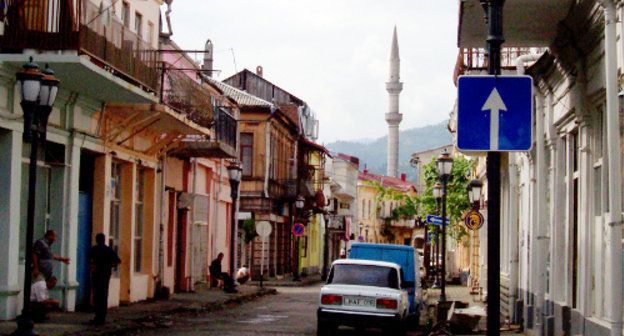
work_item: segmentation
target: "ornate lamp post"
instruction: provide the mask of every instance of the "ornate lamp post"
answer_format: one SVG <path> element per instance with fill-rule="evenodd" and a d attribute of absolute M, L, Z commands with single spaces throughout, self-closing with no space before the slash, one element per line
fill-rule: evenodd
<path fill-rule="evenodd" d="M 295 266 L 293 272 L 293 281 L 301 281 L 299 273 L 299 236 L 296 236 L 295 239 Z M 305 198 L 299 194 L 295 202 L 295 206 L 297 211 L 296 219 L 297 217 L 297 223 L 301 218 L 301 211 L 303 210 L 305 203 Z"/>
<path fill-rule="evenodd" d="M 479 209 L 480 198 L 481 196 L 481 191 L 483 186 L 483 182 L 477 179 L 473 179 L 468 185 L 467 188 L 469 199 L 472 209 Z"/>
<path fill-rule="evenodd" d="M 436 162 L 436 168 L 442 184 L 442 255 L 441 284 L 441 290 L 440 301 L 446 301 L 445 286 L 446 278 L 445 280 L 446 272 L 446 259 L 445 261 L 446 253 L 446 190 L 448 180 L 451 174 L 453 164 L 453 160 L 448 152 L 443 152 Z"/>
<path fill-rule="evenodd" d="M 237 230 L 236 211 L 236 206 L 238 195 L 238 188 L 241 180 L 242 174 L 242 168 L 239 162 L 233 160 L 228 167 L 229 182 L 231 187 L 232 208 L 231 209 L 231 225 L 230 248 L 230 275 L 232 279 L 235 279 L 235 261 L 234 263 L 236 246 L 235 245 L 235 239 Z"/>
<path fill-rule="evenodd" d="M 12 335 L 37 335 L 31 315 L 30 300 L 32 276 L 32 256 L 34 225 L 35 197 L 38 145 L 40 141 L 45 145 L 47 124 L 58 90 L 59 80 L 54 77 L 54 72 L 47 67 L 42 73 L 38 71 L 38 65 L 32 61 L 32 56 L 29 62 L 23 66 L 24 70 L 16 74 L 19 85 L 21 100 L 20 104 L 24 113 L 24 141 L 30 143 L 29 175 L 29 181 L 27 213 L 25 269 L 23 296 L 23 306 L 22 313 L 17 322 L 18 328 Z"/>
<path fill-rule="evenodd" d="M 434 265 L 435 269 L 434 278 L 434 283 L 433 288 L 440 288 L 440 268 L 439 262 L 440 256 L 440 241 L 439 236 L 440 236 L 439 232 L 440 230 L 438 226 L 436 226 L 435 235 L 435 246 Z M 432 187 L 432 191 L 433 195 L 436 200 L 436 214 L 440 215 L 441 206 L 440 205 L 442 198 L 443 193 L 442 189 L 442 185 L 440 182 L 436 182 L 434 186 Z"/>
<path fill-rule="evenodd" d="M 328 229 L 330 218 L 330 214 L 328 210 L 327 210 L 323 213 L 324 223 L 325 223 L 324 238 L 323 261 L 322 280 L 326 280 L 327 276 L 327 268 L 329 256 L 328 253 Z"/>

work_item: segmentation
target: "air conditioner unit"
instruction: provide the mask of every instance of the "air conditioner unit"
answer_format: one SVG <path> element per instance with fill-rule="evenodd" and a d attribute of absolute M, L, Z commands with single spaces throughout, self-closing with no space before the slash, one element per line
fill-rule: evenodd
<path fill-rule="evenodd" d="M 177 204 L 177 208 L 180 209 L 191 209 L 193 204 L 193 198 L 194 200 L 193 194 L 192 194 L 185 192 L 180 192 L 178 197 Z"/>

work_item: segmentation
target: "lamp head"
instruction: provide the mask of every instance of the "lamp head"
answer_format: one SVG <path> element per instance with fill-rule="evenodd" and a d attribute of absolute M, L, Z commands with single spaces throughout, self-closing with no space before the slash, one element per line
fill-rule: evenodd
<path fill-rule="evenodd" d="M 483 188 L 483 182 L 477 179 L 473 179 L 468 185 L 467 187 L 470 203 L 472 204 L 480 201 L 482 186 Z"/>
<path fill-rule="evenodd" d="M 432 188 L 433 195 L 436 200 L 440 200 L 442 198 L 443 194 L 443 187 L 442 185 L 438 180 Z"/>
<path fill-rule="evenodd" d="M 305 198 L 303 196 L 299 195 L 296 200 L 295 203 L 296 208 L 300 210 L 303 209 L 303 208 L 305 204 Z"/>
<path fill-rule="evenodd" d="M 41 81 L 41 87 L 39 97 L 39 105 L 45 106 L 52 107 L 55 101 L 60 81 L 55 75 L 54 71 L 48 67 L 47 63 L 45 68 L 42 72 L 44 76 Z"/>
<path fill-rule="evenodd" d="M 239 162 L 235 160 L 231 161 L 230 165 L 227 167 L 228 171 L 229 179 L 230 183 L 235 182 L 233 183 L 237 183 L 241 181 L 242 173 L 242 168 Z"/>
<path fill-rule="evenodd" d="M 436 161 L 436 168 L 439 176 L 444 179 L 448 177 L 451 173 L 453 164 L 453 160 L 448 152 L 445 151 L 440 155 Z"/>
<path fill-rule="evenodd" d="M 21 101 L 25 103 L 29 103 L 33 104 L 37 103 L 39 97 L 41 86 L 41 82 L 44 76 L 45 75 L 38 71 L 38 65 L 33 61 L 31 56 L 29 62 L 23 65 L 24 70 L 19 72 L 16 74 L 17 80 L 19 84 L 19 88 L 21 96 Z"/>

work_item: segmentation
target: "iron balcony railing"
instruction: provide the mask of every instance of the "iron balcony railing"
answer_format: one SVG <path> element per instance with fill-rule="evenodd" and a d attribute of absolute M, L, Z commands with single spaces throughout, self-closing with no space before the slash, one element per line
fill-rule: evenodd
<path fill-rule="evenodd" d="M 460 48 L 454 72 L 454 79 L 457 84 L 457 78 L 469 71 L 487 70 L 489 61 L 486 49 L 480 48 Z M 538 54 L 544 51 L 546 48 L 502 48 L 501 53 L 501 69 L 515 69 L 515 61 L 520 56 L 530 54 Z"/>
<path fill-rule="evenodd" d="M 0 19 L 4 24 L 4 32 L 0 34 L 0 53 L 13 53 L 20 52 L 24 49 L 47 50 L 75 50 L 80 54 L 90 55 L 94 63 L 122 78 L 148 91 L 156 92 L 159 78 L 157 66 L 158 54 L 139 36 L 131 32 L 115 16 L 111 9 L 99 7 L 87 0 L 4 0 L 6 10 L 0 15 Z"/>
<path fill-rule="evenodd" d="M 215 137 L 217 141 L 222 142 L 229 145 L 234 148 L 236 148 L 237 132 L 237 121 L 226 109 L 222 107 L 218 107 L 215 112 L 214 123 L 214 129 Z"/>

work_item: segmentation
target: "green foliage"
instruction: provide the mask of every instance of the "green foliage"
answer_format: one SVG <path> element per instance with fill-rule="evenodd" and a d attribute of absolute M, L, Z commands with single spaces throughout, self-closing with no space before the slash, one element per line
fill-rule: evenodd
<path fill-rule="evenodd" d="M 437 214 L 437 204 L 432 192 L 432 187 L 438 180 L 438 174 L 435 165 L 435 159 L 429 163 L 422 166 L 425 185 L 425 189 L 419 191 L 420 197 L 411 197 L 406 194 L 398 193 L 393 187 L 385 188 L 378 183 L 374 182 L 369 183 L 377 188 L 376 204 L 378 209 L 384 200 L 393 200 L 400 201 L 400 206 L 394 209 L 388 217 L 383 218 L 384 223 L 394 221 L 403 218 L 411 218 L 415 216 L 425 219 L 427 215 Z M 466 211 L 470 206 L 466 189 L 474 162 L 470 161 L 463 157 L 459 157 L 454 159 L 453 167 L 447 185 L 447 217 L 451 222 L 446 231 L 449 236 L 458 242 L 467 234 L 466 228 L 461 222 L 462 213 Z M 429 224 L 429 231 L 434 231 L 435 225 Z"/>
<path fill-rule="evenodd" d="M 242 229 L 244 233 L 244 239 L 246 244 L 249 244 L 254 238 L 258 236 L 255 226 L 255 221 L 252 217 L 248 219 L 244 220 L 242 225 Z"/>

